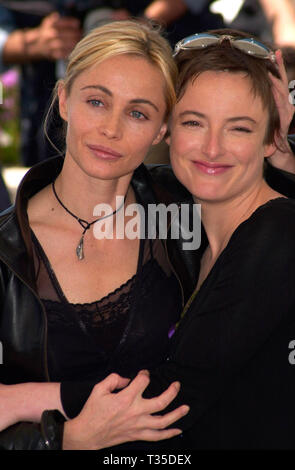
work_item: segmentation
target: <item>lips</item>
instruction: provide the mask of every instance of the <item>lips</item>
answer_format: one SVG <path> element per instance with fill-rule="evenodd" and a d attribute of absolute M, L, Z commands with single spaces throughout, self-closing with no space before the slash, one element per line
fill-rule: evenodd
<path fill-rule="evenodd" d="M 117 152 L 112 149 L 107 147 L 94 145 L 88 144 L 87 146 L 96 157 L 106 160 L 116 160 L 122 157 L 123 156 L 122 154 Z"/>
<path fill-rule="evenodd" d="M 223 164 L 217 163 L 211 163 L 204 161 L 194 161 L 192 162 L 199 171 L 205 174 L 210 175 L 218 175 L 223 173 L 227 171 L 231 168 L 232 168 L 232 165 Z"/>

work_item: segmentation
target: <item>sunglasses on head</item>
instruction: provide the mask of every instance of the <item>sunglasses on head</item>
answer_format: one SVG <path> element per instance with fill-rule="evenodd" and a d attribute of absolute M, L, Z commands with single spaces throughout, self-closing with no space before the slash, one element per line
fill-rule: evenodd
<path fill-rule="evenodd" d="M 173 57 L 176 57 L 178 53 L 182 50 L 197 49 L 203 49 L 212 45 L 220 43 L 224 40 L 228 40 L 232 46 L 245 53 L 254 57 L 262 59 L 267 59 L 274 63 L 276 62 L 275 52 L 273 51 L 258 41 L 252 38 L 237 38 L 230 35 L 216 35 L 203 33 L 199 33 L 187 37 L 183 39 L 177 43 L 174 49 Z"/>

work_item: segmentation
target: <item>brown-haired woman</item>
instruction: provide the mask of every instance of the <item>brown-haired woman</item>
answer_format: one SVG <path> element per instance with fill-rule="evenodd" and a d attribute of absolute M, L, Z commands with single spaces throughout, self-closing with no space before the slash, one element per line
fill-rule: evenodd
<path fill-rule="evenodd" d="M 263 44 L 238 31 L 220 30 L 193 36 L 182 41 L 176 48 L 176 59 L 179 69 L 178 100 L 171 119 L 170 154 L 174 174 L 192 194 L 195 202 L 201 204 L 203 225 L 206 235 L 203 239 L 200 255 L 197 284 L 179 326 L 172 339 L 172 352 L 169 362 L 152 375 L 149 391 L 159 392 L 165 384 L 177 377 L 182 382 L 182 390 L 175 402 L 184 400 L 190 405 L 190 412 L 179 425 L 184 429 L 183 445 L 195 449 L 294 449 L 294 431 L 295 409 L 293 405 L 295 386 L 294 366 L 289 357 L 295 334 L 295 202 L 272 189 L 263 177 L 264 161 L 274 153 L 280 124 L 272 92 L 272 81 L 268 73 L 278 76 L 275 54 Z"/>

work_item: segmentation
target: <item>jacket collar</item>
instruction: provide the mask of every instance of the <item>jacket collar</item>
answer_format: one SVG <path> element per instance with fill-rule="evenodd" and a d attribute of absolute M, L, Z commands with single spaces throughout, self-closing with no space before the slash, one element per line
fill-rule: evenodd
<path fill-rule="evenodd" d="M 16 274 L 32 288 L 35 289 L 35 277 L 32 250 L 31 236 L 27 213 L 28 200 L 35 194 L 55 179 L 61 170 L 63 163 L 63 157 L 55 157 L 33 166 L 25 175 L 18 188 L 15 201 L 15 205 L 0 214 L 0 257 L 3 261 Z"/>
<path fill-rule="evenodd" d="M 15 205 L 0 214 L 0 259 L 31 288 L 35 290 L 35 274 L 30 227 L 28 222 L 27 209 L 28 201 L 31 197 L 56 179 L 62 168 L 64 160 L 62 156 L 51 158 L 32 167 L 26 174 L 19 185 L 15 201 Z M 140 197 L 140 202 L 145 206 L 148 204 L 157 204 L 159 201 L 167 203 L 172 202 L 172 196 L 161 185 L 157 185 L 154 180 L 150 175 L 146 167 L 142 164 L 135 170 L 132 180 L 132 184 L 135 191 Z"/>

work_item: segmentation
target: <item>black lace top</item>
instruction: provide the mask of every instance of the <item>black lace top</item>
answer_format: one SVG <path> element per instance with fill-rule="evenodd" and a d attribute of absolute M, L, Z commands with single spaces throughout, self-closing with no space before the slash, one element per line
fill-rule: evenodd
<path fill-rule="evenodd" d="M 49 375 L 52 381 L 97 381 L 112 372 L 117 372 L 124 376 L 133 376 L 139 369 L 154 367 L 163 361 L 167 352 L 169 331 L 179 318 L 181 307 L 181 289 L 166 257 L 165 250 L 161 240 L 153 240 L 141 239 L 137 271 L 131 279 L 106 296 L 92 303 L 82 304 L 72 304 L 66 299 L 48 259 L 36 237 L 32 231 L 38 291 L 46 310 L 48 327 L 47 343 Z"/>

